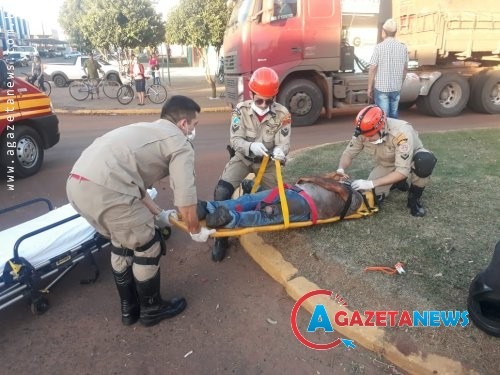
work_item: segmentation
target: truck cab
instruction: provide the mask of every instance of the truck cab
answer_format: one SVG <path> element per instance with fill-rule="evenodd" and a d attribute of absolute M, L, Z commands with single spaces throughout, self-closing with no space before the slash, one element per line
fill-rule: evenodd
<path fill-rule="evenodd" d="M 407 45 L 412 65 L 400 91 L 400 109 L 415 105 L 419 113 L 439 117 L 457 116 L 468 106 L 478 112 L 500 114 L 500 50 L 499 46 L 500 30 L 496 25 L 500 22 L 500 12 L 492 12 L 499 0 L 485 0 L 481 2 L 434 0 L 419 1 L 391 0 L 236 0 L 224 35 L 225 79 L 226 97 L 232 105 L 250 97 L 248 83 L 252 73 L 261 66 L 273 68 L 280 78 L 280 87 L 276 100 L 288 108 L 292 116 L 292 126 L 313 125 L 323 112 L 328 118 L 335 113 L 356 112 L 369 103 L 368 86 L 368 63 L 359 58 L 356 48 L 365 47 L 365 58 L 371 55 L 384 21 L 392 16 L 398 24 L 396 38 Z"/>
<path fill-rule="evenodd" d="M 38 172 L 42 165 L 44 157 L 44 151 L 58 143 L 60 136 L 58 125 L 59 121 L 52 109 L 52 105 L 49 97 L 27 82 L 13 75 L 15 70 L 13 65 L 8 65 L 0 59 L 0 172 L 2 176 L 15 176 L 23 179 Z"/>
<path fill-rule="evenodd" d="M 354 75 L 354 63 L 346 65 L 346 54 L 353 52 L 344 48 L 343 38 L 341 1 L 332 0 L 314 1 L 292 0 L 241 0 L 236 2 L 224 36 L 224 52 L 226 67 L 226 96 L 233 103 L 249 98 L 248 82 L 253 71 L 262 66 L 272 67 L 280 76 L 280 88 L 277 100 L 289 108 L 294 126 L 314 124 L 324 108 L 330 108 L 334 101 L 332 88 L 335 81 L 343 82 L 347 80 L 355 85 L 351 91 L 340 85 L 337 91 L 340 96 L 360 105 L 367 102 L 366 88 L 362 95 L 357 93 L 363 91 L 358 88 L 359 75 Z M 334 72 L 349 72 L 347 76 L 339 77 Z M 286 6 L 287 12 L 281 11 Z"/>

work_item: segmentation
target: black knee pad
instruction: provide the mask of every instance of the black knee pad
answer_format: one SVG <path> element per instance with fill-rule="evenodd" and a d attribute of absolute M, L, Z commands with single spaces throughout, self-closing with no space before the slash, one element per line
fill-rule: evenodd
<path fill-rule="evenodd" d="M 437 162 L 437 159 L 434 154 L 428 151 L 420 151 L 415 154 L 413 159 L 414 163 L 414 172 L 417 176 L 421 178 L 425 178 L 430 176 Z"/>
<path fill-rule="evenodd" d="M 232 195 L 233 194 L 235 189 L 234 188 L 229 182 L 223 180 L 219 180 L 214 192 L 214 199 L 215 201 L 219 201 L 231 199 Z"/>

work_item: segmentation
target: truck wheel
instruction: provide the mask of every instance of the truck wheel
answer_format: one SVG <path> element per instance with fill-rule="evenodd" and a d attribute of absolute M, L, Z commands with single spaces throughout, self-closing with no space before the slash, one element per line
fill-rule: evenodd
<path fill-rule="evenodd" d="M 282 88 L 278 95 L 278 102 L 286 106 L 289 110 L 292 116 L 292 126 L 297 127 L 302 126 L 306 126 L 314 124 L 320 116 L 323 105 L 323 97 L 321 91 L 316 84 L 308 80 L 301 79 L 291 81 Z"/>
<path fill-rule="evenodd" d="M 66 78 L 63 76 L 59 74 L 56 74 L 52 79 L 52 80 L 57 87 L 65 87 L 67 84 Z"/>
<path fill-rule="evenodd" d="M 445 73 L 432 86 L 428 95 L 424 97 L 425 105 L 429 111 L 427 114 L 438 117 L 450 117 L 459 115 L 463 110 L 467 104 L 470 94 L 470 89 L 468 81 L 465 77 L 455 73 Z"/>
<path fill-rule="evenodd" d="M 500 114 L 500 71 L 483 71 L 471 79 L 471 99 L 469 104 L 472 109 L 478 112 L 492 114 Z"/>
<path fill-rule="evenodd" d="M 487 76 L 488 70 L 482 70 L 472 76 L 469 80 L 471 90 L 471 94 L 469 100 L 468 105 L 472 110 L 477 112 L 484 113 L 485 109 L 484 109 L 482 100 L 481 95 L 482 86 L 484 86 Z"/>
<path fill-rule="evenodd" d="M 1 164 L 7 167 L 14 167 L 14 175 L 20 178 L 28 177 L 36 173 L 40 170 L 44 156 L 44 152 L 42 140 L 37 131 L 30 127 L 22 125 L 15 125 L 14 138 L 8 141 L 15 142 L 16 146 L 15 148 L 7 148 L 7 143 L 4 138 L 0 147 L 2 155 L 1 156 Z M 14 156 L 7 155 L 7 152 L 12 150 L 14 152 Z"/>

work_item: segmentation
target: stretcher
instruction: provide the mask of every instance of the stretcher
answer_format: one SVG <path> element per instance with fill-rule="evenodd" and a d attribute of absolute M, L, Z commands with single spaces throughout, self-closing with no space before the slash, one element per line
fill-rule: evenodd
<path fill-rule="evenodd" d="M 374 215 L 379 210 L 375 202 L 375 197 L 373 191 L 368 191 L 362 192 L 363 202 L 357 211 L 350 215 L 343 217 L 337 216 L 326 219 L 319 219 L 314 222 L 312 220 L 300 222 L 290 222 L 289 217 L 289 211 L 287 201 L 285 194 L 285 186 L 282 177 L 280 160 L 274 160 L 277 175 L 278 189 L 284 221 L 282 224 L 278 224 L 252 227 L 226 228 L 217 228 L 216 232 L 211 235 L 213 237 L 228 237 L 239 236 L 251 233 L 260 232 L 267 232 L 305 227 L 313 225 L 331 223 L 343 220 L 357 219 Z M 250 193 L 256 192 L 269 161 L 269 157 L 264 157 L 256 177 L 255 182 Z M 176 227 L 184 231 L 188 232 L 186 223 L 179 216 L 179 220 L 171 219 L 170 222 Z M 204 220 L 201 225 L 205 225 Z"/>
<path fill-rule="evenodd" d="M 110 241 L 102 236 L 68 204 L 55 209 L 49 200 L 42 198 L 37 198 L 32 200 L 0 210 L 0 216 L 12 211 L 40 203 L 45 203 L 48 208 L 48 212 L 31 220 L 10 228 L 0 231 L 0 310 L 24 298 L 29 298 L 31 309 L 34 314 L 43 314 L 49 307 L 47 295 L 52 287 L 81 262 L 85 260 L 91 265 L 91 276 L 87 279 L 81 281 L 82 285 L 95 282 L 100 274 L 93 254 L 110 245 Z M 153 187 L 147 191 L 151 198 L 155 199 L 157 192 Z"/>
<path fill-rule="evenodd" d="M 0 232 L 0 310 L 28 296 L 30 302 L 31 310 L 34 314 L 42 314 L 48 309 L 49 305 L 47 296 L 50 289 L 83 260 L 87 260 L 93 269 L 92 276 L 80 283 L 91 283 L 96 281 L 99 275 L 99 271 L 93 255 L 98 251 L 109 245 L 109 241 L 97 233 L 91 225 L 76 212 L 70 204 L 65 205 L 55 209 L 49 200 L 42 198 L 37 198 L 20 204 L 0 210 L 0 215 L 25 207 L 44 202 L 48 208 L 48 212 L 33 219 Z"/>

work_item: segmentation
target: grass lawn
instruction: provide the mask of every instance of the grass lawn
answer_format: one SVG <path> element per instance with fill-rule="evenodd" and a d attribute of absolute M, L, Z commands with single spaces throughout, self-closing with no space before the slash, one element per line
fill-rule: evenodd
<path fill-rule="evenodd" d="M 372 217 L 297 230 L 261 234 L 265 241 L 279 248 L 286 259 L 297 265 L 301 273 L 324 288 L 340 292 L 349 302 L 353 309 L 465 310 L 469 285 L 472 278 L 490 262 L 494 246 L 500 238 L 500 130 L 476 130 L 468 131 L 422 134 L 421 138 L 425 147 L 434 152 L 438 159 L 430 184 L 423 193 L 423 204 L 428 213 L 422 218 L 412 217 L 406 207 L 407 193 L 395 191 L 386 199 L 379 213 Z M 441 355 L 445 354 L 470 365 L 483 373 L 500 373 L 500 349 L 499 341 L 484 334 L 473 326 L 462 329 L 441 328 L 416 331 L 411 333 L 418 347 Z M 284 181 L 292 182 L 301 177 L 335 170 L 347 142 L 310 149 L 297 155 L 284 167 Z M 362 153 L 347 172 L 352 179 L 367 178 L 373 165 L 368 156 Z M 407 273 L 402 276 L 390 276 L 376 272 L 364 272 L 364 267 L 376 265 L 392 266 L 399 261 L 403 262 Z M 395 336 L 399 329 L 393 329 Z"/>

